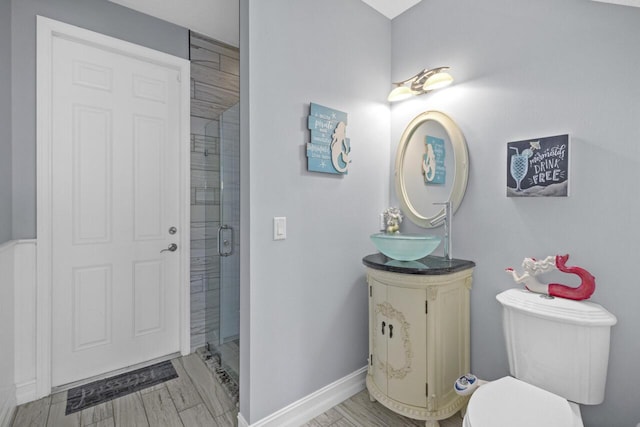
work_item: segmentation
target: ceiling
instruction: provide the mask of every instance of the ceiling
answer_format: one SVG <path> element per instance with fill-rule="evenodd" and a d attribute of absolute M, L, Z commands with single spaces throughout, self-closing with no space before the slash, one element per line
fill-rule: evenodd
<path fill-rule="evenodd" d="M 238 47 L 239 45 L 239 0 L 183 0 L 179 1 L 169 0 L 108 0 L 112 2 L 181 26 L 223 42 Z"/>
<path fill-rule="evenodd" d="M 596 1 L 621 5 L 631 6 L 636 7 L 640 7 L 640 0 L 594 0 Z"/>
<path fill-rule="evenodd" d="M 164 0 L 109 0 L 109 1 L 184 27 L 237 47 L 239 43 L 239 0 L 184 0 L 180 1 Z M 361 0 L 391 20 L 422 0 Z M 640 0 L 626 0 L 630 1 L 640 1 Z"/>
<path fill-rule="evenodd" d="M 183 0 L 179 1 L 165 0 L 108 0 L 124 6 L 190 29 L 234 46 L 239 46 L 239 0 Z M 421 1 L 422 0 L 361 0 L 390 19 L 394 18 Z M 593 0 L 601 2 L 630 6 L 640 7 L 640 0 Z"/>
<path fill-rule="evenodd" d="M 413 6 L 420 2 L 422 0 L 361 0 L 365 3 L 377 10 L 384 15 L 390 19 L 394 18 Z"/>

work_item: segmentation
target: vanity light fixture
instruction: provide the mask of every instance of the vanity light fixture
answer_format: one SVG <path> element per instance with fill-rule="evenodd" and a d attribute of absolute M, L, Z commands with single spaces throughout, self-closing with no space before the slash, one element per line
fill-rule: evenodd
<path fill-rule="evenodd" d="M 400 82 L 392 83 L 395 87 L 388 96 L 388 102 L 395 102 L 407 99 L 414 96 L 426 93 L 433 90 L 442 88 L 452 83 L 454 78 L 447 72 L 451 67 L 439 67 L 431 69 L 425 69 L 408 79 Z"/>

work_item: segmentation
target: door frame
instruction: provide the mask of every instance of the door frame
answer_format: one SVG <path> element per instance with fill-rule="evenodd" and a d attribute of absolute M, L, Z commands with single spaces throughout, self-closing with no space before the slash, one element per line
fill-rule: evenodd
<path fill-rule="evenodd" d="M 37 157 L 37 228 L 36 343 L 36 399 L 49 395 L 52 388 L 52 207 L 52 111 L 53 90 L 52 77 L 53 41 L 56 36 L 104 48 L 114 52 L 176 70 L 180 75 L 179 126 L 180 143 L 179 166 L 179 220 L 177 226 L 180 231 L 178 244 L 181 250 L 176 254 L 179 258 L 180 295 L 179 306 L 179 341 L 180 351 L 184 356 L 190 353 L 190 163 L 190 64 L 188 60 L 37 15 L 37 133 L 36 137 Z"/>

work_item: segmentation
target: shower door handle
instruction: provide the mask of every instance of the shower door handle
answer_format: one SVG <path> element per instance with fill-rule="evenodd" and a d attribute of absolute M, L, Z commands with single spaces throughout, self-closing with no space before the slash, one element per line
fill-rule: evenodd
<path fill-rule="evenodd" d="M 224 257 L 229 256 L 233 254 L 234 238 L 234 233 L 233 228 L 228 225 L 222 225 L 218 227 L 218 255 Z M 228 234 L 228 238 L 224 238 L 224 234 Z M 223 232 L 226 230 L 228 233 Z"/>

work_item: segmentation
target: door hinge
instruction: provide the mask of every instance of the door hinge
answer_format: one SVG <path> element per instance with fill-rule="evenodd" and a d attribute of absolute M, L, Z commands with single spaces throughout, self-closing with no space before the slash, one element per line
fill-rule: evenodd
<path fill-rule="evenodd" d="M 428 385 L 428 383 L 425 383 L 425 390 L 426 396 L 429 396 Z"/>
<path fill-rule="evenodd" d="M 372 297 L 372 287 L 370 284 L 369 288 L 370 292 L 368 293 L 370 293 L 370 297 Z"/>
<path fill-rule="evenodd" d="M 425 301 L 425 314 L 428 314 L 428 301 Z"/>
<path fill-rule="evenodd" d="M 370 366 L 374 365 L 373 364 L 372 359 L 372 354 L 370 354 Z"/>

